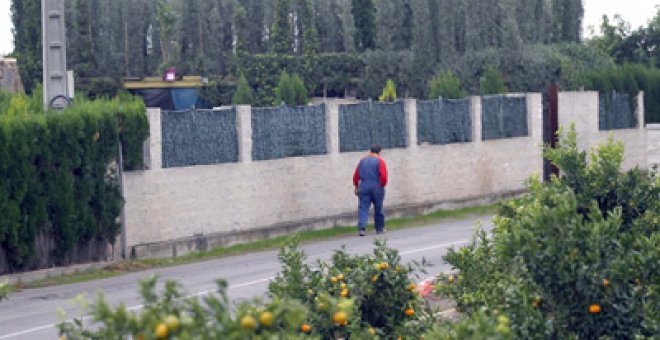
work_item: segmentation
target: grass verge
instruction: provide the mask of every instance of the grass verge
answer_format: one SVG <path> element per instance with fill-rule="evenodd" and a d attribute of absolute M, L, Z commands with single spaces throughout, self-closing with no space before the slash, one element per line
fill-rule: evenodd
<path fill-rule="evenodd" d="M 273 238 L 255 241 L 222 248 L 217 248 L 202 252 L 196 252 L 174 258 L 144 259 L 121 261 L 100 269 L 91 269 L 55 277 L 51 277 L 27 283 L 17 283 L 13 289 L 33 288 L 82 282 L 107 278 L 134 272 L 163 267 L 180 265 L 227 256 L 259 251 L 278 249 L 286 242 L 288 235 Z M 440 210 L 429 214 L 412 217 L 406 217 L 388 220 L 387 225 L 388 231 L 417 227 L 435 223 L 475 216 L 495 213 L 495 205 L 488 205 L 468 207 L 454 210 Z M 354 235 L 356 231 L 356 226 L 342 226 L 325 229 L 299 232 L 300 240 L 304 242 L 323 240 L 349 235 Z"/>

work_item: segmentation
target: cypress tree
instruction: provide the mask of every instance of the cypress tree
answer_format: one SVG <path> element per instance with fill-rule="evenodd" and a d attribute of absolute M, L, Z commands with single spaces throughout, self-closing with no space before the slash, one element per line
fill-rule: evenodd
<path fill-rule="evenodd" d="M 491 65 L 486 65 L 484 69 L 484 73 L 480 80 L 480 84 L 481 94 L 483 95 L 502 94 L 508 91 L 504 83 L 504 80 L 499 72 Z"/>
<path fill-rule="evenodd" d="M 241 73 L 236 91 L 232 99 L 232 105 L 249 105 L 253 104 L 254 100 L 254 96 L 252 87 L 249 84 L 244 74 Z"/>
<path fill-rule="evenodd" d="M 12 22 L 14 27 L 13 34 L 14 42 L 15 46 L 14 53 L 17 59 L 18 69 L 25 89 L 28 94 L 31 94 L 37 83 L 42 83 L 42 46 L 41 27 L 42 23 L 41 18 L 41 0 L 12 0 L 11 4 Z"/>
<path fill-rule="evenodd" d="M 291 54 L 293 51 L 293 28 L 289 17 L 291 12 L 290 11 L 291 6 L 289 0 L 275 0 L 275 15 L 273 24 L 271 37 L 273 52 L 277 54 Z"/>
<path fill-rule="evenodd" d="M 376 10 L 373 0 L 352 0 L 352 11 L 355 28 L 354 38 L 354 42 L 356 50 L 361 52 L 375 47 L 375 40 L 377 31 L 375 22 Z"/>

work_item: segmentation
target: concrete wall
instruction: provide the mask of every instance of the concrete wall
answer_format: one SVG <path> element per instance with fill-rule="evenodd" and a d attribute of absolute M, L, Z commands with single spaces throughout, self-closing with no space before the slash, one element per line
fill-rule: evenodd
<path fill-rule="evenodd" d="M 660 168 L 660 124 L 647 124 L 646 129 L 647 129 L 648 163 L 649 167 L 656 165 Z"/>
<path fill-rule="evenodd" d="M 181 255 L 190 251 L 222 246 L 232 243 L 284 234 L 296 230 L 355 224 L 357 200 L 353 193 L 352 174 L 363 152 L 339 153 L 338 104 L 329 101 L 326 111 L 326 127 L 327 155 L 289 158 L 264 161 L 251 161 L 251 107 L 238 106 L 239 163 L 162 169 L 160 142 L 160 111 L 150 109 L 148 115 L 151 125 L 147 170 L 127 172 L 124 179 L 126 235 L 128 251 L 138 257 Z M 510 195 L 524 190 L 524 181 L 532 174 L 541 174 L 543 164 L 540 149 L 542 142 L 542 101 L 540 93 L 527 95 L 529 136 L 487 141 L 481 141 L 481 101 L 479 97 L 472 97 L 473 142 L 447 145 L 417 145 L 415 100 L 406 100 L 407 148 L 383 150 L 382 155 L 388 165 L 390 176 L 385 205 L 387 217 L 424 212 L 441 207 L 451 207 L 469 202 L 487 201 L 503 195 Z"/>
<path fill-rule="evenodd" d="M 12 93 L 23 93 L 24 91 L 17 65 L 16 59 L 10 58 L 6 58 L 0 57 L 0 89 Z"/>
<path fill-rule="evenodd" d="M 578 137 L 578 148 L 583 149 L 590 149 L 607 140 L 611 134 L 615 140 L 623 141 L 625 149 L 623 167 L 627 169 L 637 166 L 644 168 L 648 167 L 647 158 L 648 151 L 647 144 L 647 133 L 644 122 L 644 113 L 643 92 L 637 96 L 638 103 L 636 113 L 638 121 L 638 128 L 599 131 L 598 118 L 599 107 L 598 92 L 559 92 L 558 117 L 559 125 L 566 130 L 570 124 L 574 122 Z"/>

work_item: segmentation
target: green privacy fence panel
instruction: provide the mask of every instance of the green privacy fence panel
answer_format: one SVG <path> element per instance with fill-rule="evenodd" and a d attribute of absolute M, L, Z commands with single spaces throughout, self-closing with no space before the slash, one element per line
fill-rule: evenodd
<path fill-rule="evenodd" d="M 233 108 L 221 110 L 163 111 L 161 118 L 162 140 L 162 162 L 164 168 L 225 163 L 238 161 L 238 145 L 236 125 L 236 110 Z"/>
<path fill-rule="evenodd" d="M 482 139 L 487 140 L 507 138 L 513 137 L 528 136 L 527 107 L 526 96 L 484 96 L 482 99 Z"/>
<path fill-rule="evenodd" d="M 599 93 L 599 130 L 608 130 L 633 128 L 637 127 L 637 120 L 635 116 L 635 111 L 636 107 L 635 102 L 636 96 L 632 97 L 628 94 L 614 92 L 609 93 Z"/>
<path fill-rule="evenodd" d="M 417 101 L 417 131 L 418 143 L 443 144 L 466 142 L 472 141 L 472 124 L 470 112 L 470 99 L 464 99 L 458 100 L 440 99 L 439 100 L 423 101 Z"/>
<path fill-rule="evenodd" d="M 403 101 L 398 101 L 393 103 L 365 102 L 357 104 L 345 105 L 339 105 L 339 130 L 340 152 L 347 152 L 368 150 L 371 145 L 375 144 L 379 144 L 384 148 L 404 148 L 406 145 L 406 127 Z"/>
<path fill-rule="evenodd" d="M 299 156 L 323 154 L 327 153 L 325 131 L 325 104 L 315 106 L 305 106 L 291 107 L 283 105 L 271 108 L 252 108 L 252 128 L 253 148 L 252 152 L 253 160 L 265 160 Z"/>

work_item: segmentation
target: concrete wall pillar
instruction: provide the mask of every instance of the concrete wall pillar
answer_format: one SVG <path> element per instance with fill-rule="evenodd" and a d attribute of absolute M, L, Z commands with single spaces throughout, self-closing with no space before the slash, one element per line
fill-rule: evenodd
<path fill-rule="evenodd" d="M 406 128 L 406 147 L 409 149 L 415 149 L 418 147 L 417 130 L 417 112 L 416 99 L 405 99 L 404 103 L 404 107 Z"/>
<path fill-rule="evenodd" d="M 326 149 L 327 154 L 332 155 L 340 153 L 339 134 L 339 104 L 334 101 L 325 101 L 325 117 Z"/>
<path fill-rule="evenodd" d="M 480 96 L 470 96 L 470 113 L 472 124 L 472 141 L 476 143 L 482 143 L 482 104 Z"/>
<path fill-rule="evenodd" d="M 161 108 L 147 108 L 147 116 L 149 124 L 149 137 L 145 143 L 148 145 L 148 153 L 145 152 L 145 165 L 146 169 L 162 169 L 162 158 L 161 115 Z"/>
<path fill-rule="evenodd" d="M 543 110 L 542 95 L 539 93 L 529 93 L 524 96 L 526 96 L 527 111 L 528 125 L 528 131 L 530 138 L 531 136 L 535 142 L 543 143 Z"/>
<path fill-rule="evenodd" d="M 253 146 L 252 137 L 251 114 L 251 106 L 245 105 L 236 106 L 236 119 L 238 142 L 238 158 L 240 163 L 248 163 L 252 162 L 252 152 Z"/>
<path fill-rule="evenodd" d="M 640 131 L 644 129 L 646 124 L 644 115 L 645 111 L 644 100 L 644 95 L 645 95 L 643 91 L 639 91 L 637 98 L 636 112 L 635 112 L 637 119 L 638 124 L 637 127 Z"/>

